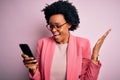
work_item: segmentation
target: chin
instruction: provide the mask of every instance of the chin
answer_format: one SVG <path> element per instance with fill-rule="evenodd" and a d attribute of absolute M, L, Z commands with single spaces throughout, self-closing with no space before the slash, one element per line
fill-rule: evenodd
<path fill-rule="evenodd" d="M 62 41 L 59 39 L 55 39 L 56 42 L 59 43 Z"/>

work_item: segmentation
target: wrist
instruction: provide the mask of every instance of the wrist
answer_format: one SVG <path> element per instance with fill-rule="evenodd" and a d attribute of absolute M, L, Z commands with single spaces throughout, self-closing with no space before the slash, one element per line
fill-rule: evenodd
<path fill-rule="evenodd" d="M 92 56 L 91 59 L 94 64 L 98 65 L 98 56 Z"/>
<path fill-rule="evenodd" d="M 29 69 L 29 71 L 33 76 L 35 72 L 36 72 L 37 68 L 38 67 L 31 69 Z"/>
<path fill-rule="evenodd" d="M 93 56 L 92 55 L 91 60 L 98 62 L 98 56 Z"/>

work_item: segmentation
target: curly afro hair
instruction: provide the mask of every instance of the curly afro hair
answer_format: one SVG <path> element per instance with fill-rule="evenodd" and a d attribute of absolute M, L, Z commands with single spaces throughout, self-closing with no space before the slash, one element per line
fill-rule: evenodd
<path fill-rule="evenodd" d="M 72 5 L 72 3 L 70 3 L 67 1 L 60 0 L 58 1 L 57 1 L 51 4 L 52 5 L 47 5 L 42 11 L 44 12 L 45 16 L 45 17 L 47 24 L 49 24 L 49 20 L 52 15 L 58 14 L 62 14 L 64 17 L 67 23 L 70 23 L 72 25 L 70 29 L 68 30 L 75 31 L 73 30 L 77 29 L 78 26 L 80 22 L 79 17 L 77 12 L 77 8 L 76 10 L 75 6 Z"/>

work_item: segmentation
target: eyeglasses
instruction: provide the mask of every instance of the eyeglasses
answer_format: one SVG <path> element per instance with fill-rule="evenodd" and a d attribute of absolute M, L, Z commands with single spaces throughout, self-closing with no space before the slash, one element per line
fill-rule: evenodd
<path fill-rule="evenodd" d="M 45 26 L 49 29 L 47 30 L 52 30 L 54 28 L 58 30 L 60 30 L 63 26 L 64 25 L 68 22 L 66 22 L 61 25 L 54 25 L 56 26 L 52 25 L 47 25 Z"/>

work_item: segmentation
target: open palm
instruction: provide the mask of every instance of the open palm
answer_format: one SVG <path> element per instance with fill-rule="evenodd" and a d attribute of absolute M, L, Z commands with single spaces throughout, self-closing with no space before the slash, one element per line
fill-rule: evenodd
<path fill-rule="evenodd" d="M 93 48 L 92 56 L 91 60 L 92 59 L 98 58 L 100 49 L 105 39 L 110 32 L 112 30 L 110 29 L 104 33 L 102 37 L 100 37 Z"/>

